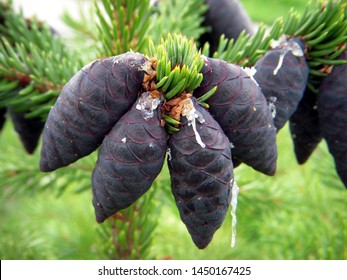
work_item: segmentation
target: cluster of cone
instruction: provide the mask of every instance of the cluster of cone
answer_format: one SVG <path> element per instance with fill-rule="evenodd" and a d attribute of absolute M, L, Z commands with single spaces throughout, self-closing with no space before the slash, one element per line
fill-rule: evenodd
<path fill-rule="evenodd" d="M 297 159 L 300 164 L 304 163 L 309 157 L 322 139 L 326 140 L 329 150 L 334 159 L 337 173 L 347 188 L 347 107 L 347 64 L 342 64 L 334 66 L 330 73 L 319 81 L 319 86 L 318 93 L 316 94 L 306 90 L 295 112 L 290 119 L 290 127 Z M 338 59 L 347 60 L 347 49 L 341 55 Z"/>
<path fill-rule="evenodd" d="M 256 72 L 254 77 L 260 86 L 270 106 L 274 105 L 274 121 L 277 131 L 281 129 L 289 119 L 289 125 L 294 146 L 294 151 L 299 164 L 305 163 L 323 138 L 326 140 L 330 152 L 334 159 L 337 172 L 345 186 L 347 187 L 347 137 L 346 132 L 347 110 L 347 87 L 346 83 L 347 73 L 347 64 L 336 65 L 328 70 L 328 76 L 317 78 L 318 90 L 317 94 L 307 87 L 308 68 L 303 55 L 304 47 L 302 43 L 299 39 L 292 38 L 287 41 L 284 39 L 280 40 L 277 47 L 269 52 L 257 62 L 255 66 Z M 343 60 L 347 60 L 347 50 L 345 50 L 338 59 Z M 278 71 L 278 61 L 283 62 Z"/>
<path fill-rule="evenodd" d="M 294 60 L 290 59 L 290 53 L 284 60 L 284 72 L 272 75 L 279 59 L 292 43 L 288 43 L 286 48 L 278 48 L 267 53 L 256 65 L 257 72 L 254 76 L 260 86 L 269 104 L 276 109 L 276 116 L 274 122 L 277 130 L 281 129 L 288 119 L 293 141 L 295 154 L 299 164 L 305 163 L 322 139 L 326 140 L 330 152 L 334 158 L 337 172 L 346 187 L 347 187 L 347 136 L 345 132 L 347 128 L 345 124 L 347 119 L 347 88 L 345 80 L 347 76 L 347 68 L 346 64 L 323 68 L 321 70 L 329 75 L 325 78 L 315 77 L 312 83 L 318 92 L 313 92 L 307 85 L 307 68 L 303 59 L 298 62 L 299 65 L 291 64 Z M 208 6 L 208 10 L 204 17 L 204 26 L 208 26 L 211 30 L 200 38 L 201 45 L 209 41 L 212 53 L 218 49 L 220 35 L 224 34 L 226 38 L 237 38 L 242 31 L 252 35 L 254 30 L 253 24 L 239 0 L 204 0 Z M 346 50 L 338 59 L 347 60 Z M 299 40 L 292 39 L 288 41 L 294 40 L 303 47 Z M 301 71 L 295 68 L 300 65 Z"/>
<path fill-rule="evenodd" d="M 303 43 L 298 39 L 292 38 L 287 41 L 284 39 L 280 40 L 277 47 L 270 51 L 256 63 L 255 67 L 257 71 L 254 76 L 260 86 L 270 105 L 274 104 L 275 112 L 274 121 L 277 131 L 281 129 L 288 120 L 294 147 L 294 151 L 299 164 L 304 164 L 309 158 L 312 153 L 323 138 L 326 140 L 330 152 L 334 158 L 337 172 L 345 186 L 347 187 L 347 136 L 346 132 L 347 110 L 347 87 L 346 83 L 347 73 L 347 64 L 336 65 L 328 70 L 327 76 L 318 79 L 318 92 L 314 93 L 307 85 L 308 73 L 309 69 L 305 61 L 303 54 L 304 48 Z M 345 50 L 338 59 L 343 60 L 347 60 L 347 50 Z M 279 65 L 277 61 L 282 61 L 281 68 L 277 71 Z M 296 54 L 298 59 L 293 59 Z M 300 45 L 300 49 L 296 47 Z"/>
<path fill-rule="evenodd" d="M 200 85 L 193 91 L 171 99 L 165 99 L 165 94 L 156 88 L 148 89 L 145 85 L 155 69 L 153 61 L 138 53 L 129 52 L 118 56 L 100 59 L 91 63 L 75 74 L 62 90 L 44 125 L 40 119 L 25 119 L 25 113 L 17 113 L 14 108 L 0 108 L 0 130 L 8 113 L 28 153 L 32 153 L 35 149 L 44 126 L 40 164 L 40 169 L 46 173 L 68 165 L 100 148 L 97 162 L 92 175 L 93 202 L 97 222 L 101 223 L 132 204 L 148 190 L 162 169 L 166 155 L 171 178 L 171 188 L 181 217 L 197 247 L 203 249 L 209 244 L 216 230 L 221 226 L 230 203 L 234 181 L 233 169 L 242 162 L 267 175 L 275 175 L 277 157 L 276 134 L 288 121 L 292 135 L 296 157 L 300 165 L 306 161 L 320 141 L 324 138 L 335 161 L 337 172 L 347 187 L 347 136 L 346 132 L 347 114 L 347 64 L 334 66 L 326 77 L 319 80 L 318 95 L 307 88 L 309 68 L 305 58 L 305 45 L 300 39 L 283 37 L 250 69 L 245 69 L 218 59 L 203 57 L 204 65 L 201 71 L 203 79 Z M 165 115 L 174 111 L 179 117 L 175 125 L 178 132 L 169 134 L 165 129 Z M 197 101 L 215 88 L 215 93 L 207 100 L 208 104 Z M 212 10 L 206 16 L 206 24 L 215 21 Z M 211 8 L 218 1 L 206 0 Z M 347 59 L 346 50 L 339 59 Z M 219 33 L 214 29 L 212 33 L 219 39 Z M 247 23 L 247 31 L 251 34 L 251 25 Z M 212 51 L 217 45 L 211 44 Z"/>
<path fill-rule="evenodd" d="M 233 178 L 233 169 L 230 143 L 219 125 L 206 109 L 201 106 L 194 97 L 188 94 L 182 101 L 182 118 L 179 132 L 170 136 L 166 131 L 162 121 L 163 108 L 168 106 L 159 91 L 143 92 L 143 82 L 147 75 L 145 71 L 149 62 L 143 55 L 131 52 L 114 57 L 97 60 L 82 69 L 66 84 L 50 113 L 45 125 L 40 165 L 41 170 L 47 172 L 65 166 L 90 153 L 100 146 L 99 155 L 92 177 L 93 202 L 97 221 L 101 222 L 133 203 L 148 190 L 163 166 L 168 147 L 171 149 L 168 162 L 172 180 L 172 188 L 182 219 L 186 224 L 197 246 L 202 249 L 211 241 L 213 234 L 223 221 L 231 199 L 231 182 Z"/>
<path fill-rule="evenodd" d="M 218 59 L 203 57 L 204 65 L 201 71 L 203 79 L 200 85 L 192 92 L 167 100 L 159 89 L 148 90 L 148 80 L 156 69 L 153 62 L 141 54 L 129 52 L 118 56 L 96 60 L 75 74 L 63 89 L 45 124 L 40 165 L 42 171 L 47 172 L 66 166 L 100 147 L 98 158 L 92 177 L 93 202 L 97 221 L 102 222 L 133 203 L 148 190 L 163 166 L 166 153 L 171 179 L 171 187 L 180 215 L 197 247 L 204 248 L 209 244 L 215 231 L 221 226 L 230 203 L 233 184 L 233 169 L 242 162 L 267 175 L 275 175 L 277 157 L 276 134 L 289 120 L 299 162 L 304 162 L 322 136 L 328 141 L 329 147 L 336 160 L 337 170 L 344 180 L 346 161 L 346 142 L 343 138 L 343 121 L 346 115 L 346 91 L 343 79 L 347 74 L 346 65 L 335 66 L 330 75 L 321 81 L 318 106 L 315 95 L 305 92 L 309 70 L 304 54 L 304 44 L 297 38 L 282 38 L 258 61 L 253 69 L 245 69 Z M 175 133 L 168 133 L 165 129 L 164 113 L 178 110 L 180 120 L 175 124 L 179 130 Z M 208 100 L 208 107 L 197 100 L 216 87 L 216 91 Z"/>

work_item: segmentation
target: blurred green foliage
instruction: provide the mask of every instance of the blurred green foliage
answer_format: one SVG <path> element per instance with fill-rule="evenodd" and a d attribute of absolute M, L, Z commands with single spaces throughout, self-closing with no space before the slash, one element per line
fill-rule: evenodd
<path fill-rule="evenodd" d="M 263 1 L 255 0 L 240 0 L 246 11 L 253 21 L 265 23 L 271 25 L 275 19 L 280 16 L 286 16 L 291 8 L 295 8 L 296 11 L 301 12 L 303 11 L 308 1 L 304 0 L 261 0 Z"/>
<path fill-rule="evenodd" d="M 231 249 L 231 215 L 228 214 L 221 228 L 217 231 L 211 244 L 204 250 L 196 249 L 184 225 L 181 221 L 170 190 L 170 181 L 166 166 L 154 184 L 153 206 L 155 214 L 159 215 L 158 224 L 155 230 L 153 244 L 150 248 L 150 254 L 142 258 L 167 259 L 347 259 L 347 193 L 336 174 L 332 158 L 327 151 L 326 144 L 322 142 L 311 158 L 303 167 L 296 163 L 288 127 L 284 127 L 278 135 L 278 146 L 279 154 L 277 175 L 273 177 L 267 177 L 243 165 L 235 169 L 236 180 L 240 188 L 239 201 L 237 212 L 238 223 L 237 228 L 236 247 Z M 81 177 L 80 186 L 77 180 L 72 182 L 64 192 L 59 192 L 59 182 L 46 176 L 38 179 L 32 178 L 31 182 L 14 191 L 10 180 L 0 190 L 0 259 L 107 259 L 114 256 L 108 242 L 100 237 L 100 226 L 95 222 L 91 198 L 91 193 L 85 180 L 87 175 Z M 0 144 L 3 149 L 0 158 L 0 168 L 4 171 L 5 159 L 13 159 L 5 164 L 30 165 L 31 168 L 38 168 L 39 150 L 32 156 L 26 155 L 12 127 L 8 121 L 0 136 Z M 278 16 L 286 14 L 292 5 L 299 11 L 307 1 L 294 0 L 270 1 L 242 0 L 243 4 L 254 20 L 270 23 Z M 44 186 L 40 192 L 31 191 L 28 186 L 34 188 L 38 182 Z M 58 172 L 68 172 L 69 167 Z M 89 159 L 93 163 L 94 156 Z M 92 173 L 86 169 L 87 174 Z"/>

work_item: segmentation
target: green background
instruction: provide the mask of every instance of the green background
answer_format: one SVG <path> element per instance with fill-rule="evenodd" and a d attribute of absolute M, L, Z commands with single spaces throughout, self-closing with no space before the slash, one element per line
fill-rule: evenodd
<path fill-rule="evenodd" d="M 154 201 L 159 217 L 149 258 L 162 259 L 347 259 L 347 192 L 336 174 L 332 157 L 328 152 L 325 142 L 321 143 L 313 155 L 305 165 L 299 166 L 296 162 L 288 127 L 286 125 L 278 135 L 278 149 L 279 153 L 277 173 L 275 177 L 266 177 L 246 166 L 241 166 L 235 169 L 236 180 L 240 188 L 239 201 L 237 212 L 237 232 L 236 247 L 231 249 L 231 215 L 228 214 L 222 226 L 216 233 L 213 240 L 205 250 L 196 249 L 184 225 L 181 221 L 170 190 L 168 172 L 165 166 L 153 187 L 155 192 Z M 16 190 L 13 195 L 10 184 L 1 189 L 0 206 L 0 259 L 107 259 L 112 257 L 99 233 L 91 202 L 91 190 L 76 192 L 78 185 L 70 187 L 59 195 L 54 184 L 41 192 Z M 276 17 L 287 14 L 291 6 L 301 12 L 307 1 L 263 0 L 243 0 L 243 4 L 253 21 L 271 24 Z M 0 137 L 0 145 L 2 149 L 0 160 L 14 158 L 9 164 L 22 165 L 22 158 L 27 157 L 10 123 L 8 121 Z M 39 150 L 24 163 L 31 163 L 34 169 L 38 167 Z M 15 180 L 17 174 L 4 174 Z M 0 170 L 5 162 L 0 161 Z"/>

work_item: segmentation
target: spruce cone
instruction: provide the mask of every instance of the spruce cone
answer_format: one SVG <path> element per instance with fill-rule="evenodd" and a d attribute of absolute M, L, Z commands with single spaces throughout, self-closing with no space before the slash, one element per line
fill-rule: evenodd
<path fill-rule="evenodd" d="M 6 112 L 11 119 L 15 130 L 19 137 L 22 144 L 24 148 L 28 154 L 33 154 L 38 144 L 42 132 L 44 127 L 44 121 L 40 118 L 26 118 L 25 115 L 31 112 L 29 111 L 21 112 L 17 112 L 15 107 L 4 107 L 0 109 L 0 132 L 5 124 L 6 118 Z M 22 89 L 22 87 L 18 87 L 10 93 L 17 94 Z"/>
<path fill-rule="evenodd" d="M 318 99 L 318 110 L 320 121 L 322 136 L 327 142 L 330 153 L 333 155 L 337 172 L 346 187 L 347 187 L 347 87 L 346 83 L 347 77 L 347 64 L 343 64 L 341 65 L 336 65 L 328 76 L 323 79 L 319 88 Z M 347 59 L 347 51 L 346 49 L 339 59 Z"/>
<path fill-rule="evenodd" d="M 1 131 L 3 127 L 6 120 L 6 114 L 7 110 L 6 107 L 2 107 L 4 108 L 0 108 L 0 131 Z"/>
<path fill-rule="evenodd" d="M 166 133 L 160 122 L 161 115 L 160 106 L 153 111 L 153 116 L 145 119 L 140 110 L 136 108 L 135 103 L 130 110 L 120 119 L 105 138 L 101 145 L 97 162 L 92 177 L 93 203 L 95 210 L 96 220 L 100 223 L 120 210 L 128 207 L 147 191 L 157 176 L 160 172 L 163 165 L 166 152 Z"/>
<path fill-rule="evenodd" d="M 93 152 L 101 143 L 104 137 L 125 112 L 127 112 L 138 97 L 138 93 L 142 85 L 143 73 L 140 68 L 146 61 L 145 57 L 141 54 L 128 52 L 124 54 L 112 57 L 97 60 L 86 66 L 72 77 L 72 78 L 64 87 L 54 106 L 51 110 L 47 119 L 43 135 L 43 143 L 41 153 L 40 169 L 45 172 L 54 170 L 67 165 Z"/>
<path fill-rule="evenodd" d="M 181 218 L 185 224 L 196 246 L 201 249 L 205 248 L 211 241 L 216 230 L 220 227 L 222 223 L 231 200 L 231 190 L 230 183 L 233 178 L 233 167 L 231 159 L 231 152 L 230 143 L 219 125 L 208 112 L 194 101 L 194 106 L 200 116 L 196 122 L 196 132 L 193 129 L 186 117 L 181 117 L 182 125 L 180 131 L 172 135 L 169 141 L 170 155 L 168 162 L 171 178 L 171 186 Z M 201 136 L 201 143 L 198 142 L 196 133 Z M 206 146 L 202 148 L 202 142 Z"/>
<path fill-rule="evenodd" d="M 305 92 L 303 97 L 299 103 L 297 108 L 289 120 L 291 134 L 293 141 L 295 154 L 299 164 L 303 164 L 307 161 L 310 156 L 322 139 L 318 113 L 317 108 L 317 95 L 311 91 L 307 89 Z"/>
<path fill-rule="evenodd" d="M 306 87 L 308 77 L 309 69 L 304 56 L 304 47 L 302 43 L 299 39 L 292 38 L 287 41 L 283 42 L 276 48 L 267 52 L 255 65 L 256 72 L 254 76 L 268 102 L 275 104 L 276 112 L 274 119 L 274 124 L 278 131 L 284 126 L 296 109 L 302 97 Z M 283 63 L 280 62 L 283 57 Z"/>
<path fill-rule="evenodd" d="M 32 154 L 35 150 L 37 146 L 43 129 L 45 124 L 41 118 L 25 118 L 25 112 L 18 113 L 13 111 L 12 108 L 9 108 L 9 114 L 14 125 L 14 129 L 18 134 L 23 145 L 28 154 Z"/>
<path fill-rule="evenodd" d="M 221 34 L 230 39 L 232 38 L 237 39 L 241 31 L 245 30 L 249 34 L 253 34 L 253 28 L 251 20 L 245 11 L 240 1 L 236 0 L 204 0 L 208 6 L 208 10 L 204 16 L 204 21 L 202 25 L 211 28 L 211 30 L 202 35 L 199 40 L 200 42 L 200 46 L 203 46 L 205 42 L 209 42 L 210 46 L 210 53 L 213 54 L 217 50 L 219 43 Z"/>
<path fill-rule="evenodd" d="M 257 85 L 239 66 L 227 63 L 218 59 L 207 58 L 202 71 L 204 78 L 200 86 L 194 92 L 194 96 L 199 97 L 217 85 L 217 89 L 213 96 L 208 100 L 210 107 L 210 112 L 226 134 L 233 146 L 232 153 L 236 162 L 243 162 L 251 166 L 256 170 L 268 175 L 274 175 L 276 170 L 277 151 L 276 140 L 276 133 L 271 112 L 265 99 L 260 89 Z"/>

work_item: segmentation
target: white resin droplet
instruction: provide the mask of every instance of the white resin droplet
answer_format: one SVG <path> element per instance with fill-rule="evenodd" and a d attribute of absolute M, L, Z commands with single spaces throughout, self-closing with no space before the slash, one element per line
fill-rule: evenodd
<path fill-rule="evenodd" d="M 208 60 L 206 56 L 205 55 L 201 55 L 201 59 L 206 60 L 204 61 L 208 62 Z"/>
<path fill-rule="evenodd" d="M 268 105 L 271 112 L 273 118 L 277 117 L 276 116 L 276 106 L 275 104 L 277 100 L 277 99 L 278 98 L 273 96 L 269 98 Z"/>
<path fill-rule="evenodd" d="M 132 67 L 136 66 L 136 62 L 134 61 L 130 61 L 129 65 Z"/>
<path fill-rule="evenodd" d="M 162 100 L 162 98 L 154 98 L 151 96 L 151 92 L 143 92 L 137 101 L 136 109 L 140 110 L 141 112 L 142 117 L 146 120 L 152 118 L 154 114 L 153 111 L 158 107 Z"/>
<path fill-rule="evenodd" d="M 270 45 L 270 46 L 272 49 L 283 46 L 283 43 L 284 45 L 287 41 L 286 37 L 283 33 L 280 38 L 279 36 L 279 39 L 277 40 L 271 40 Z"/>
<path fill-rule="evenodd" d="M 293 41 L 291 41 L 290 43 L 289 41 L 287 48 L 290 49 L 290 50 L 294 56 L 300 57 L 304 56 L 304 53 L 302 49 L 299 44 Z"/>
<path fill-rule="evenodd" d="M 188 122 L 188 126 L 192 126 L 195 136 L 197 143 L 203 148 L 207 147 L 206 146 L 203 142 L 198 131 L 197 132 L 196 121 L 197 118 L 199 122 L 202 123 L 205 121 L 202 116 L 201 113 L 196 110 L 191 99 L 188 99 L 186 103 L 183 106 L 182 112 L 182 116 L 184 116 L 187 118 Z"/>
<path fill-rule="evenodd" d="M 171 149 L 168 147 L 166 152 L 168 157 L 168 160 L 171 161 L 172 159 L 171 153 Z"/>
<path fill-rule="evenodd" d="M 252 68 L 247 67 L 243 67 L 245 68 L 242 68 L 250 78 L 251 80 L 255 82 L 258 87 L 259 85 L 255 79 L 254 76 L 256 74 L 257 70 L 256 71 L 255 67 L 250 67 Z"/>
<path fill-rule="evenodd" d="M 239 188 L 234 179 L 232 179 L 230 183 L 232 190 L 231 210 L 232 220 L 232 229 L 231 246 L 232 248 L 235 247 L 236 241 L 236 227 L 237 221 L 236 212 L 238 200 Z"/>
<path fill-rule="evenodd" d="M 119 57 L 115 57 L 113 60 L 114 65 L 115 64 L 122 63 L 123 61 L 123 59 Z"/>
<path fill-rule="evenodd" d="M 127 140 L 125 136 L 121 141 L 124 143 L 126 143 Z"/>

